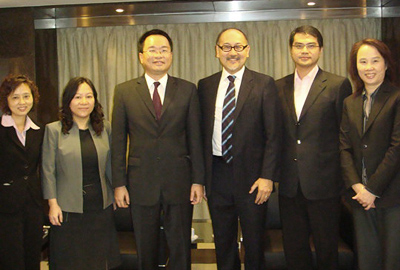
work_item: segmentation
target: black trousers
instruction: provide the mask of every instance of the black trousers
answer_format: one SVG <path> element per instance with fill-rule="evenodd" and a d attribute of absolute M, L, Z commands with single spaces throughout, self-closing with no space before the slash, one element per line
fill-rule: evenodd
<path fill-rule="evenodd" d="M 238 221 L 242 230 L 245 253 L 245 270 L 259 270 L 264 269 L 263 250 L 263 242 L 265 219 L 267 204 L 258 205 L 254 203 L 257 191 L 252 192 L 255 194 L 248 194 L 248 190 L 239 192 L 235 190 L 236 185 L 233 181 L 233 170 L 232 165 L 226 164 L 220 157 L 214 157 L 213 162 L 213 179 L 211 195 L 208 203 L 212 220 L 217 259 L 217 266 L 219 270 L 241 270 L 241 264 L 238 249 Z"/>
<path fill-rule="evenodd" d="M 42 207 L 38 206 L 29 195 L 24 205 L 19 211 L 12 213 L 0 213 L 0 269 L 21 270 L 40 270 L 40 259 L 42 243 L 43 229 L 43 223 L 44 213 Z"/>
<path fill-rule="evenodd" d="M 312 235 L 316 253 L 317 265 L 317 269 L 322 270 L 338 270 L 338 249 L 339 229 L 340 207 L 340 197 L 320 200 L 309 200 L 304 197 L 300 187 L 297 194 L 294 198 L 290 198 L 283 196 L 279 196 L 280 214 L 281 215 L 284 250 L 288 268 L 290 270 L 304 270 L 313 269 L 312 255 L 310 245 L 310 235 Z"/>
<path fill-rule="evenodd" d="M 160 222 L 161 210 L 163 214 L 163 224 L 166 236 L 169 252 L 169 263 L 168 269 L 173 270 L 187 270 L 191 269 L 191 229 L 193 206 L 191 205 L 188 196 L 188 203 L 182 204 L 176 204 L 170 205 L 161 203 L 151 206 L 144 206 L 133 204 L 131 206 L 132 217 L 136 242 L 137 246 L 139 270 L 153 270 L 158 269 L 158 254 L 160 239 Z"/>
<path fill-rule="evenodd" d="M 399 223 L 400 219 L 400 205 L 386 208 L 377 208 L 366 211 L 364 209 L 358 202 L 353 200 L 351 203 L 356 236 L 356 242 L 358 262 L 358 269 L 363 270 L 396 270 L 400 269 L 400 227 Z"/>

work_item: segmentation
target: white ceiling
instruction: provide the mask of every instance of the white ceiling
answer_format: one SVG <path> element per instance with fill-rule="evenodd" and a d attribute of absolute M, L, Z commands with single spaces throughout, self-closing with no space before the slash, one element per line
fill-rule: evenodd
<path fill-rule="evenodd" d="M 155 1 L 153 0 L 0 0 L 0 8 L 15 7 L 22 7 L 45 6 L 68 5 L 87 4 L 105 3 L 126 2 L 146 2 Z M 160 1 L 168 1 L 166 0 L 157 0 Z"/>

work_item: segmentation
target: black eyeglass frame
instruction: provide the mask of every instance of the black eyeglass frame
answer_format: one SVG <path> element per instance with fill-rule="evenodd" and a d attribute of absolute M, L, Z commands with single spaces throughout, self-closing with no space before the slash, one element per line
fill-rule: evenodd
<path fill-rule="evenodd" d="M 245 50 L 249 45 L 248 44 L 246 45 L 237 45 L 233 46 L 229 45 L 223 45 L 221 46 L 217 44 L 217 45 L 221 50 L 225 52 L 229 52 L 233 49 L 237 52 L 241 52 Z M 226 49 L 229 48 L 229 50 L 224 50 L 223 48 L 225 47 Z"/>

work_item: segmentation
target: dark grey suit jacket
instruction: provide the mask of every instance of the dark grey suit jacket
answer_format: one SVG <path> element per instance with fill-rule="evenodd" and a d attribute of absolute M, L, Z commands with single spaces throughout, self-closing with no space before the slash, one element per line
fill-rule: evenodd
<path fill-rule="evenodd" d="M 297 193 L 299 184 L 306 199 L 312 200 L 330 198 L 339 195 L 343 188 L 343 183 L 340 172 L 339 137 L 339 130 L 344 98 L 351 94 L 351 86 L 348 79 L 324 71 L 320 69 L 317 74 L 304 104 L 299 121 L 297 119 L 294 102 L 294 74 L 289 75 L 277 81 L 284 120 L 282 170 L 279 189 L 280 195 L 293 198 Z"/>
<path fill-rule="evenodd" d="M 281 114 L 278 102 L 277 90 L 273 79 L 269 76 L 252 71 L 246 68 L 243 77 L 234 114 L 235 120 L 233 130 L 233 168 L 235 191 L 238 195 L 247 196 L 250 189 L 254 182 L 260 177 L 276 181 L 279 162 L 279 156 L 281 145 Z M 217 73 L 199 81 L 198 88 L 202 114 L 202 126 L 204 145 L 206 176 L 206 189 L 208 195 L 212 194 L 211 184 L 212 178 L 212 160 L 213 156 L 212 147 L 212 140 L 214 125 L 215 104 L 217 95 L 218 88 L 222 72 Z"/>
<path fill-rule="evenodd" d="M 376 207 L 388 207 L 400 204 L 400 89 L 393 86 L 389 82 L 384 82 L 377 93 L 372 107 L 370 116 L 364 133 L 362 132 L 363 106 L 363 98 L 361 94 L 354 94 L 345 100 L 342 120 L 340 137 L 341 147 L 341 164 L 344 179 L 347 188 L 351 188 L 352 184 L 361 183 L 362 161 L 363 156 L 367 170 L 368 180 L 367 188 L 374 194 L 381 197 L 375 200 Z"/>
<path fill-rule="evenodd" d="M 160 121 L 156 122 L 154 107 L 144 76 L 118 85 L 115 90 L 112 123 L 113 134 L 112 157 L 113 187 L 128 185 L 131 202 L 135 204 L 146 205 L 155 205 L 162 196 L 164 202 L 171 204 L 190 202 L 190 191 L 192 183 L 204 184 L 204 164 L 202 152 L 202 144 L 200 130 L 200 112 L 198 98 L 195 85 L 184 80 L 169 76 Z M 128 138 L 129 142 L 128 156 L 126 160 Z"/>

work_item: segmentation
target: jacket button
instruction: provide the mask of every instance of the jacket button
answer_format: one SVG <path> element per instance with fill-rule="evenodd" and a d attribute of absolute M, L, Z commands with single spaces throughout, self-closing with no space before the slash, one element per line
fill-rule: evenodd
<path fill-rule="evenodd" d="M 299 144 L 301 144 L 301 140 L 297 140 L 297 144 L 301 145 Z"/>
<path fill-rule="evenodd" d="M 365 143 L 365 145 L 363 145 L 363 148 L 366 149 L 368 147 Z"/>
<path fill-rule="evenodd" d="M 28 176 L 24 176 L 23 178 L 24 180 L 28 180 Z"/>
<path fill-rule="evenodd" d="M 296 158 L 292 159 L 296 162 L 299 160 Z"/>

